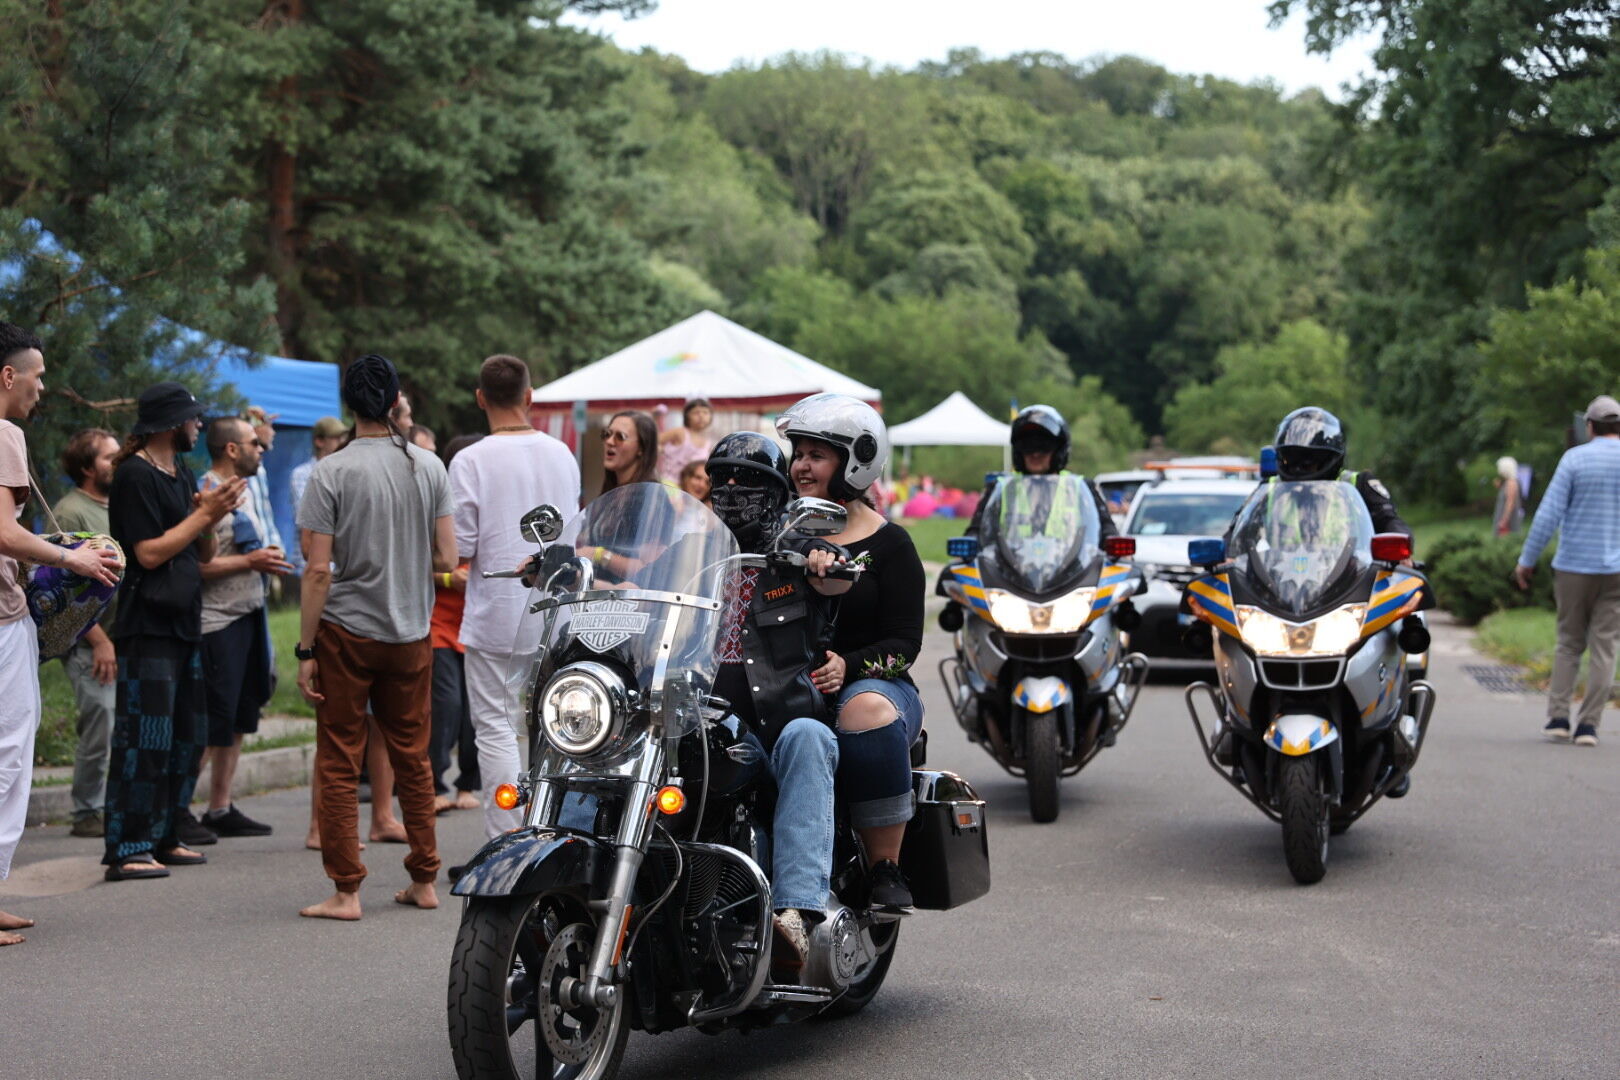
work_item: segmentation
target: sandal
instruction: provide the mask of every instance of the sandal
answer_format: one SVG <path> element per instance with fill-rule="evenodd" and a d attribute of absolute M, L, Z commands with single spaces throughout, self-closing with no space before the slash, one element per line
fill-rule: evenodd
<path fill-rule="evenodd" d="M 206 864 L 208 860 L 206 855 L 178 847 L 155 852 L 155 857 L 158 862 L 166 866 L 182 866 Z"/>
<path fill-rule="evenodd" d="M 156 862 L 149 856 L 133 856 L 107 867 L 104 876 L 108 882 L 149 878 L 160 878 L 170 876 L 170 870 Z"/>

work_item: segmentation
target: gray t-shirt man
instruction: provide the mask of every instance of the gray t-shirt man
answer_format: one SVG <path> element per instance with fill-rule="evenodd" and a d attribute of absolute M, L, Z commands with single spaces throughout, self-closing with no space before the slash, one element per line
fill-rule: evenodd
<path fill-rule="evenodd" d="M 433 603 L 432 556 L 435 519 L 451 515 L 453 508 L 446 471 L 437 457 L 413 445 L 404 450 L 391 438 L 357 438 L 315 465 L 297 513 L 298 527 L 333 536 L 333 580 L 323 616 L 354 635 L 389 644 L 413 643 L 428 637 Z"/>

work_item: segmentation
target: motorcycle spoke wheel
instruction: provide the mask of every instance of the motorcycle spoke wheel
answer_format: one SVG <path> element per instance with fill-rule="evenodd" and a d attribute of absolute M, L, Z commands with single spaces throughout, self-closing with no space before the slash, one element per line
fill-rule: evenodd
<path fill-rule="evenodd" d="M 564 1008 L 557 1004 L 558 993 L 567 981 L 582 979 L 594 934 L 593 924 L 575 919 L 573 905 L 560 896 L 543 894 L 517 898 L 473 898 L 465 911 L 452 959 L 448 1006 L 451 1049 L 460 1080 L 606 1080 L 615 1074 L 629 1033 L 623 996 L 613 1009 Z"/>
<path fill-rule="evenodd" d="M 1330 803 L 1322 788 L 1319 772 L 1320 763 L 1316 755 L 1280 758 L 1278 772 L 1278 801 L 1282 824 L 1285 860 L 1291 874 L 1299 884 L 1313 884 L 1325 877 L 1330 831 Z"/>

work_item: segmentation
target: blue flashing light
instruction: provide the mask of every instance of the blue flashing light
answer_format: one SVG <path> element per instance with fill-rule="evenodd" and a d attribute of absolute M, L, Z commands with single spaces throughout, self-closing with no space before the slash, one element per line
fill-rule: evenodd
<path fill-rule="evenodd" d="M 1259 455 L 1259 470 L 1261 479 L 1265 480 L 1275 477 L 1278 471 L 1277 466 L 1277 454 L 1274 446 L 1266 446 L 1261 448 Z"/>
<path fill-rule="evenodd" d="M 1191 564 L 1199 566 L 1212 566 L 1224 561 L 1226 554 L 1225 542 L 1218 538 L 1201 538 L 1188 542 L 1188 559 Z"/>
<path fill-rule="evenodd" d="M 948 556 L 954 559 L 970 560 L 975 558 L 979 549 L 978 539 L 972 536 L 948 537 L 946 546 Z"/>

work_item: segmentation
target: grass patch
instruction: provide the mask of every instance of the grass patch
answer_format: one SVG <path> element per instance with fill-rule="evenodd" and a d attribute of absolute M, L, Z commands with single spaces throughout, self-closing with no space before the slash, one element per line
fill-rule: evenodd
<path fill-rule="evenodd" d="M 1412 527 L 1417 547 L 1417 558 L 1422 559 L 1425 552 L 1442 539 L 1457 535 L 1488 538 L 1493 535 L 1491 515 L 1470 507 L 1436 507 L 1419 505 L 1402 511 L 1402 518 Z"/>
<path fill-rule="evenodd" d="M 250 737 L 244 740 L 243 752 L 254 752 L 315 744 L 317 737 L 314 728 L 303 730 L 286 732 L 280 735 L 262 738 Z"/>
<path fill-rule="evenodd" d="M 902 518 L 897 522 L 908 531 L 921 558 L 927 562 L 942 563 L 947 560 L 946 542 L 949 538 L 963 535 L 969 522 L 963 519 L 936 517 L 922 518 Z"/>
<path fill-rule="evenodd" d="M 1486 617 L 1477 628 L 1475 642 L 1480 649 L 1493 657 L 1526 668 L 1526 681 L 1538 688 L 1545 689 L 1550 679 L 1556 642 L 1556 613 L 1547 610 L 1526 608 L 1496 612 Z M 1620 704 L 1620 687 L 1616 687 L 1611 699 Z M 1577 684 L 1577 697 L 1584 693 L 1585 679 Z"/>
<path fill-rule="evenodd" d="M 39 766 L 72 766 L 77 740 L 77 705 L 62 661 L 52 660 L 39 667 L 42 706 L 42 722 L 36 737 L 35 764 Z M 295 606 L 271 609 L 269 623 L 277 664 L 277 689 L 263 711 L 268 715 L 282 715 L 313 719 L 315 710 L 300 695 L 296 686 L 296 660 L 292 651 L 299 635 L 299 611 Z M 314 741 L 312 732 L 307 741 Z M 279 745 L 298 745 L 294 742 Z"/>

